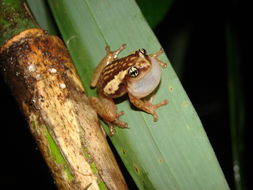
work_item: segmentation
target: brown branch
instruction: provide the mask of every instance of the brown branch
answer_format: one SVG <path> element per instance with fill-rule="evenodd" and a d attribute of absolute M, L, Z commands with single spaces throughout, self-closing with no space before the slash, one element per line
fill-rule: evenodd
<path fill-rule="evenodd" d="M 99 185 L 103 184 L 109 189 L 127 189 L 126 184 L 103 134 L 100 127 L 96 114 L 90 106 L 89 101 L 85 93 L 65 46 L 59 38 L 46 34 L 42 29 L 28 29 L 15 36 L 4 44 L 0 50 L 0 70 L 4 79 L 9 86 L 28 122 L 32 133 L 54 177 L 59 189 L 87 189 L 91 190 L 100 189 Z M 54 143 L 58 146 L 58 153 L 53 149 Z M 61 157 L 62 161 L 59 161 Z"/>

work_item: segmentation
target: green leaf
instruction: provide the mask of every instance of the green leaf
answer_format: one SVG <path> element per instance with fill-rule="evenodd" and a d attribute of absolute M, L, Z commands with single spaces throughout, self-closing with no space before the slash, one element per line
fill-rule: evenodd
<path fill-rule="evenodd" d="M 210 190 L 217 189 L 222 190 L 229 189 L 225 179 L 200 121 L 192 105 L 180 83 L 170 63 L 167 69 L 163 70 L 161 83 L 155 97 L 155 103 L 165 99 L 169 100 L 169 105 L 162 107 L 158 110 L 159 122 L 153 122 L 152 116 L 131 107 L 128 101 L 123 101 L 117 104 L 119 111 L 124 110 L 125 114 L 120 120 L 128 122 L 130 129 L 118 129 L 115 135 L 111 139 L 125 165 L 139 188 L 140 189 L 170 189 L 185 190 L 192 189 L 196 190 L 201 189 Z M 122 43 L 127 43 L 128 48 L 122 52 L 122 56 L 129 54 L 133 50 L 144 47 L 150 53 L 156 52 L 160 47 L 159 43 L 143 17 L 134 0 L 106 0 L 102 1 L 94 0 L 78 0 L 74 1 L 64 0 L 49 1 L 49 3 L 57 24 L 71 55 L 85 87 L 89 95 L 96 95 L 95 91 L 90 89 L 89 84 L 92 73 L 98 63 L 105 54 L 104 45 L 110 45 L 112 49 L 117 49 Z M 161 56 L 162 61 L 169 62 L 165 55 Z"/>
<path fill-rule="evenodd" d="M 170 8 L 173 2 L 173 0 L 136 0 L 136 2 L 139 6 L 144 16 L 149 24 L 151 28 L 155 28 L 164 17 Z"/>
<path fill-rule="evenodd" d="M 35 0 L 37 1 L 31 0 L 26 0 L 30 8 L 31 9 L 34 16 L 42 29 L 48 30 L 50 34 L 57 34 L 57 30 L 54 22 L 53 21 L 52 15 L 51 15 L 49 10 L 47 6 L 47 4 L 45 0 Z"/>

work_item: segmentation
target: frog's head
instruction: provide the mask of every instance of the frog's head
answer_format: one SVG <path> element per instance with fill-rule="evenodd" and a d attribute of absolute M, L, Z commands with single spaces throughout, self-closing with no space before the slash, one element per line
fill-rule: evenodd
<path fill-rule="evenodd" d="M 146 49 L 139 49 L 135 51 L 135 55 L 136 59 L 135 58 L 134 64 L 129 67 L 128 72 L 127 82 L 128 86 L 128 91 L 135 96 L 141 98 L 146 96 L 150 94 L 158 85 L 160 81 L 161 75 L 161 68 L 160 61 L 156 58 L 157 56 L 153 54 L 148 55 Z"/>
<path fill-rule="evenodd" d="M 144 48 L 136 50 L 132 53 L 133 59 L 130 59 L 130 62 L 133 62 L 127 65 L 129 65 L 128 70 L 128 77 L 130 81 L 134 81 L 138 80 L 138 79 L 143 77 L 147 72 L 149 72 L 152 66 L 152 64 L 149 56 Z"/>

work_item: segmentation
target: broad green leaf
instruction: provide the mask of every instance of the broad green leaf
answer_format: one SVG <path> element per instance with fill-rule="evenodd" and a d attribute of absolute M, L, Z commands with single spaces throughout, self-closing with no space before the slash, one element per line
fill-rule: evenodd
<path fill-rule="evenodd" d="M 139 6 L 144 16 L 149 24 L 151 28 L 155 28 L 164 17 L 170 8 L 173 2 L 173 0 L 136 0 L 136 2 Z"/>
<path fill-rule="evenodd" d="M 120 120 L 128 122 L 130 129 L 117 129 L 117 132 L 111 139 L 125 165 L 139 188 L 140 189 L 152 189 L 165 190 L 170 189 L 185 190 L 192 189 L 196 190 L 201 189 L 209 190 L 217 189 L 222 190 L 229 189 L 227 184 L 205 132 L 197 115 L 179 80 L 170 64 L 167 69 L 163 70 L 161 83 L 156 93 L 155 100 L 156 103 L 164 99 L 169 99 L 169 105 L 163 107 L 158 110 L 159 118 L 159 122 L 153 122 L 152 116 L 133 108 L 125 98 L 121 99 L 117 105 L 119 111 L 124 110 L 125 114 Z M 148 52 L 153 53 L 159 49 L 160 45 L 141 13 L 135 1 L 131 0 L 106 0 L 102 1 L 94 0 L 77 0 L 73 1 L 65 0 L 56 0 L 54 1 L 48 1 L 62 36 L 69 50 L 78 71 L 85 87 L 89 95 L 96 95 L 95 91 L 90 89 L 89 84 L 92 73 L 98 63 L 105 54 L 104 49 L 105 45 L 110 45 L 112 49 L 117 49 L 122 43 L 127 43 L 128 48 L 122 52 L 122 56 L 129 54 L 132 51 L 139 48 L 145 48 Z M 163 55 L 162 60 L 169 63 L 168 59 Z"/>
<path fill-rule="evenodd" d="M 42 29 L 48 30 L 50 34 L 54 34 L 55 35 L 57 34 L 57 30 L 54 21 L 53 23 L 52 15 L 51 15 L 49 10 L 47 6 L 47 4 L 45 0 L 27 0 L 27 2 L 30 8 L 31 9 L 34 16 Z"/>

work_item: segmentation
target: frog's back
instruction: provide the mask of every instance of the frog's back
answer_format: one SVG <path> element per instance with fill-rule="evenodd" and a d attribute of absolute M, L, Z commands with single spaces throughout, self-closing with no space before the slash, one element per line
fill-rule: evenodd
<path fill-rule="evenodd" d="M 128 68 L 134 65 L 136 59 L 136 55 L 129 55 L 129 56 L 118 59 L 107 65 L 103 70 L 99 78 L 98 84 L 97 86 L 99 94 L 101 95 L 101 94 L 107 97 L 114 98 L 119 97 L 123 95 L 127 92 L 126 89 L 126 80 L 128 72 Z"/>

